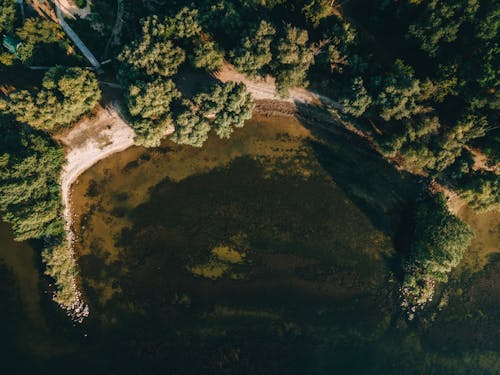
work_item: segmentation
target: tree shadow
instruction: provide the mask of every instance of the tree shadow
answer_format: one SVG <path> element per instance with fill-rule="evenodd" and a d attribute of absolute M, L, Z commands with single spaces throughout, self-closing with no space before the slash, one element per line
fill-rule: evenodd
<path fill-rule="evenodd" d="M 400 171 L 381 156 L 369 141 L 349 131 L 327 110 L 323 107 L 297 102 L 297 116 L 303 125 L 310 131 L 313 136 L 310 143 L 318 161 L 335 182 L 347 195 L 367 216 L 376 228 L 391 236 L 395 247 L 398 252 L 407 252 L 412 230 L 412 215 L 414 203 L 420 189 L 420 184 L 417 177 L 406 172 Z"/>

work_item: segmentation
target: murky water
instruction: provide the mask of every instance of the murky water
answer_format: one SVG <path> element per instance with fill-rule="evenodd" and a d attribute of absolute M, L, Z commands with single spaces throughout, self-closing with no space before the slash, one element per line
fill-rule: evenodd
<path fill-rule="evenodd" d="M 229 140 L 222 141 L 212 137 L 202 150 L 168 143 L 153 151 L 135 147 L 100 163 L 79 179 L 73 195 L 83 288 L 91 307 L 91 319 L 77 328 L 64 321 L 53 306 L 39 301 L 45 287 L 39 288 L 36 259 L 28 248 L 22 260 L 9 259 L 13 284 L 19 285 L 9 294 L 22 296 L 13 311 L 25 311 L 35 322 L 40 315 L 45 322 L 32 330 L 44 333 L 50 353 L 17 350 L 41 372 L 67 369 L 73 373 L 277 374 L 282 373 L 313 374 L 500 374 L 499 339 L 500 264 L 493 255 L 498 253 L 498 215 L 463 214 L 479 233 L 463 265 L 452 275 L 450 282 L 439 289 L 435 303 L 410 324 L 404 320 L 398 306 L 401 260 L 407 248 L 411 209 L 418 186 L 411 176 L 402 175 L 356 139 L 339 129 L 324 130 L 319 143 L 312 132 L 292 118 L 255 118 Z M 13 330 L 14 348 L 22 348 L 24 339 Z M 11 240 L 0 253 L 12 258 Z"/>

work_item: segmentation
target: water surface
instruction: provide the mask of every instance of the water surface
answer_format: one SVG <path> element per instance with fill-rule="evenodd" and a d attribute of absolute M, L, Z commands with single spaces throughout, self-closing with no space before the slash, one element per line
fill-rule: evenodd
<path fill-rule="evenodd" d="M 226 141 L 212 137 L 201 150 L 167 142 L 158 149 L 131 148 L 98 164 L 79 179 L 73 193 L 78 252 L 83 288 L 91 308 L 91 316 L 85 324 L 75 328 L 63 322 L 51 305 L 34 314 L 38 302 L 32 286 L 36 267 L 26 274 L 16 270 L 19 283 L 27 314 L 44 316 L 48 322 L 47 340 L 55 353 L 44 357 L 34 352 L 26 354 L 38 360 L 38 371 L 70 366 L 72 372 L 114 373 L 263 374 L 289 373 L 306 374 L 433 374 L 493 374 L 500 370 L 498 348 L 500 263 L 496 261 L 498 238 L 498 216 L 462 213 L 479 233 L 462 266 L 453 273 L 449 283 L 440 287 L 433 304 L 409 324 L 398 308 L 401 263 L 410 242 L 412 208 L 419 186 L 411 176 L 401 174 L 353 136 L 335 128 L 318 131 L 291 118 L 255 118 Z M 91 357 L 91 368 L 84 364 Z"/>

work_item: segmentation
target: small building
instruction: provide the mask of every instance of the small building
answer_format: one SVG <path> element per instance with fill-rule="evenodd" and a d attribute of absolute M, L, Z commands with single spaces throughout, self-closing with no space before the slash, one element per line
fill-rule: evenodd
<path fill-rule="evenodd" d="M 20 40 L 14 37 L 6 35 L 4 35 L 3 39 L 2 44 L 9 52 L 17 56 L 17 52 L 19 47 L 22 43 Z"/>

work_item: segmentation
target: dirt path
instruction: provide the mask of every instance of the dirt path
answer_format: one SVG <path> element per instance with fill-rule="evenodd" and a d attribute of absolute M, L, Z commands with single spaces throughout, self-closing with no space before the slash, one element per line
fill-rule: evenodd
<path fill-rule="evenodd" d="M 248 91 L 252 93 L 255 100 L 276 100 L 282 102 L 286 102 L 293 103 L 297 102 L 322 104 L 341 111 L 343 109 L 342 105 L 326 97 L 302 88 L 293 88 L 289 90 L 289 96 L 285 98 L 279 96 L 276 91 L 276 87 L 274 78 L 270 77 L 258 80 L 251 80 L 245 75 L 236 71 L 231 65 L 225 64 L 221 70 L 214 76 L 223 82 L 233 81 L 244 83 L 247 87 Z"/>
<path fill-rule="evenodd" d="M 88 16 L 91 12 L 90 8 L 91 4 L 90 0 L 87 0 L 87 5 L 83 8 L 79 8 L 73 1 L 65 0 L 54 0 L 54 3 L 63 11 L 65 15 L 74 19 L 78 16 L 80 18 L 84 18 Z"/>
<path fill-rule="evenodd" d="M 86 46 L 83 42 L 70 26 L 66 22 L 62 14 L 60 1 L 56 0 L 54 3 L 56 7 L 56 11 L 57 17 L 58 22 L 69 37 L 95 69 L 96 71 L 100 69 L 100 64 L 99 62 L 92 53 Z"/>

